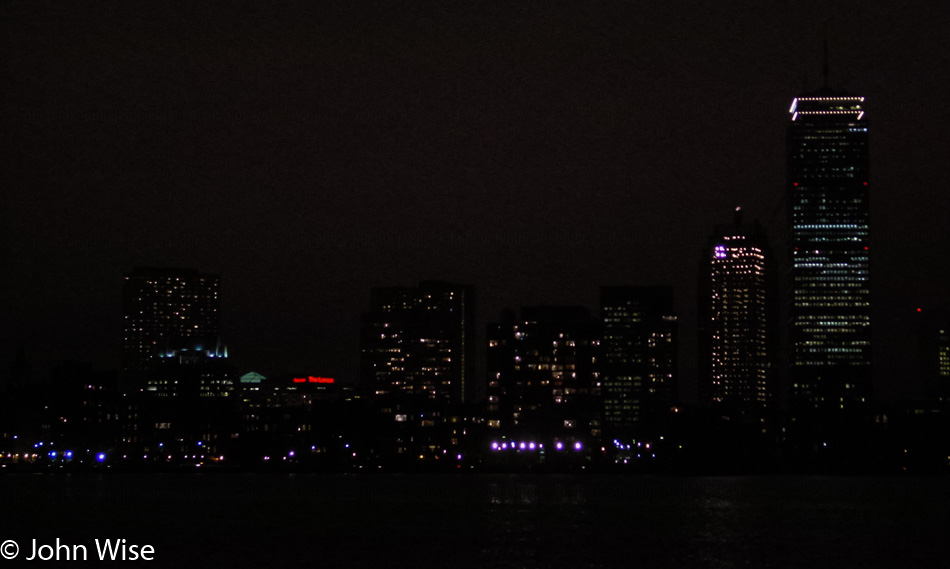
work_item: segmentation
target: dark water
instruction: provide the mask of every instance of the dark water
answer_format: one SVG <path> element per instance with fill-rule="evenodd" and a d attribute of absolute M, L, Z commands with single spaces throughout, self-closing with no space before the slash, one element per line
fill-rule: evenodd
<path fill-rule="evenodd" d="M 220 475 L 15 475 L 0 477 L 0 540 L 15 539 L 21 546 L 21 561 L 0 561 L 2 566 L 104 566 L 95 553 L 93 539 L 116 538 L 155 546 L 155 561 L 141 565 L 152 567 L 340 567 L 566 568 L 739 567 L 762 568 L 947 567 L 947 529 L 950 525 L 950 480 L 941 478 L 679 477 L 451 475 Z M 33 538 L 52 544 L 57 536 L 64 543 L 88 545 L 90 562 L 23 562 Z"/>

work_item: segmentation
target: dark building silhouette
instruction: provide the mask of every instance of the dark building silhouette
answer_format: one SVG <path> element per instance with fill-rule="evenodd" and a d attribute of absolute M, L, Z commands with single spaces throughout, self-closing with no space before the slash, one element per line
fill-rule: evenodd
<path fill-rule="evenodd" d="M 917 364 L 924 388 L 924 394 L 928 402 L 939 408 L 947 408 L 950 404 L 950 313 L 943 311 L 926 308 L 917 308 Z"/>
<path fill-rule="evenodd" d="M 213 347 L 217 345 L 220 337 L 219 286 L 220 279 L 218 275 L 203 274 L 193 269 L 157 268 L 137 268 L 125 276 L 123 291 L 123 325 L 122 366 L 123 380 L 140 388 L 158 358 L 199 345 Z"/>
<path fill-rule="evenodd" d="M 668 412 L 676 397 L 678 344 L 678 323 L 674 311 L 672 286 L 604 286 L 600 293 L 600 306 L 603 335 L 602 387 L 604 424 L 618 435 L 632 433 L 635 427 L 654 422 Z"/>
<path fill-rule="evenodd" d="M 717 225 L 702 252 L 699 271 L 698 324 L 698 349 L 701 399 L 703 403 L 724 403 L 731 407 L 744 408 L 762 407 L 772 401 L 774 392 L 772 363 L 775 349 L 774 332 L 774 288 L 769 265 L 773 263 L 765 235 L 759 223 L 742 224 L 741 208 L 736 208 L 733 224 Z"/>
<path fill-rule="evenodd" d="M 793 402 L 801 408 L 840 409 L 860 407 L 869 402 L 872 394 L 871 357 L 871 299 L 869 279 L 869 226 L 868 125 L 864 97 L 833 91 L 827 88 L 795 98 L 789 110 L 790 120 L 787 136 L 787 182 L 788 244 L 791 260 L 789 310 L 789 380 Z"/>
<path fill-rule="evenodd" d="M 63 361 L 52 367 L 50 380 L 45 390 L 44 404 L 37 414 L 43 421 L 44 431 L 43 440 L 56 441 L 62 446 L 95 446 L 114 442 L 117 426 L 118 397 L 116 372 L 94 372 L 91 362 Z"/>
<path fill-rule="evenodd" d="M 474 364 L 474 292 L 470 286 L 434 281 L 424 281 L 417 287 L 386 287 L 372 289 L 370 311 L 361 316 L 361 388 L 375 396 L 395 396 L 434 400 L 446 403 L 463 403 L 469 398 Z"/>
<path fill-rule="evenodd" d="M 586 444 L 601 436 L 601 324 L 583 307 L 528 307 L 522 309 L 519 320 L 510 312 L 504 313 L 502 322 L 489 325 L 487 358 L 489 427 L 497 433 L 523 440 Z"/>

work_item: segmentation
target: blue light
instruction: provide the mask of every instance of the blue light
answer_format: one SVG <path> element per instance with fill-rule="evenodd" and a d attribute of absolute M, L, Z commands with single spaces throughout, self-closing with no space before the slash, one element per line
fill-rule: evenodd
<path fill-rule="evenodd" d="M 104 453 L 98 453 L 96 457 L 96 460 L 101 463 L 102 461 L 103 463 L 106 459 L 106 454 Z"/>
<path fill-rule="evenodd" d="M 51 459 L 55 459 L 57 456 L 57 452 L 55 451 L 50 451 L 48 454 Z"/>
<path fill-rule="evenodd" d="M 197 444 L 197 446 L 203 446 L 203 442 L 202 441 L 198 441 Z"/>
<path fill-rule="evenodd" d="M 65 454 L 65 458 L 70 459 L 73 457 L 73 452 L 71 451 L 66 451 Z"/>

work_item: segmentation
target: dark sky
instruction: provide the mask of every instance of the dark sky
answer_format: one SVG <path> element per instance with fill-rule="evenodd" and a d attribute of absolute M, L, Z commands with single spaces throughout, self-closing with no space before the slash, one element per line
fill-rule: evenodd
<path fill-rule="evenodd" d="M 783 225 L 784 140 L 791 98 L 821 85 L 822 39 L 830 40 L 832 86 L 867 96 L 871 129 L 872 253 L 879 352 L 889 360 L 880 370 L 891 390 L 902 389 L 892 372 L 907 336 L 896 334 L 909 306 L 946 304 L 950 257 L 948 180 L 950 64 L 949 9 L 943 2 L 771 2 L 411 2 L 214 3 L 190 2 L 188 7 L 124 2 L 6 2 L 0 10 L 2 53 L 2 322 L 0 354 L 8 362 L 22 346 L 38 368 L 55 358 L 79 358 L 114 368 L 119 346 L 121 276 L 137 265 L 181 266 L 221 273 L 227 344 L 241 371 L 297 370 L 353 378 L 357 353 L 358 313 L 368 307 L 370 287 L 438 278 L 476 285 L 481 326 L 505 307 L 542 303 L 595 305 L 600 284 L 674 284 L 683 321 L 685 373 L 693 372 L 696 268 L 701 247 L 715 224 L 728 221 L 736 204 L 764 222 L 777 239 Z"/>

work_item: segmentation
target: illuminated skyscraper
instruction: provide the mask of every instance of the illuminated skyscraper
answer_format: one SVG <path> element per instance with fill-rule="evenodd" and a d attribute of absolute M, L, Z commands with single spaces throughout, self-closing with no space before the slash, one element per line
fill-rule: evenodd
<path fill-rule="evenodd" d="M 725 403 L 734 407 L 762 406 L 770 402 L 775 390 L 771 382 L 770 349 L 774 343 L 770 337 L 772 313 L 769 309 L 774 291 L 770 288 L 769 269 L 767 263 L 771 262 L 765 236 L 759 223 L 742 224 L 741 210 L 737 207 L 734 224 L 717 226 L 703 253 L 700 265 L 699 298 L 699 358 L 701 399 L 705 402 Z"/>
<path fill-rule="evenodd" d="M 468 395 L 474 360 L 474 293 L 472 287 L 427 280 L 416 287 L 385 287 L 372 289 L 371 311 L 363 314 L 361 326 L 361 382 L 364 389 L 375 395 L 401 395 L 452 403 L 464 403 Z"/>
<path fill-rule="evenodd" d="M 220 330 L 220 319 L 218 294 L 220 277 L 216 275 L 202 274 L 193 269 L 137 268 L 125 276 L 123 291 L 123 330 L 122 368 L 125 381 L 139 381 L 154 368 L 158 360 L 175 352 L 186 350 L 217 350 L 221 355 L 225 353 L 219 344 Z"/>
<path fill-rule="evenodd" d="M 794 403 L 808 407 L 831 409 L 843 409 L 869 402 L 871 395 L 871 309 L 869 275 L 869 227 L 868 126 L 864 97 L 832 91 L 826 87 L 814 93 L 803 95 L 792 100 L 787 138 L 787 203 L 790 251 L 791 255 L 789 313 L 790 387 Z"/>
<path fill-rule="evenodd" d="M 677 319 L 673 311 L 673 291 L 671 287 L 655 286 L 608 286 L 601 288 L 601 317 L 603 325 L 603 379 L 604 423 L 618 431 L 628 430 L 668 411 L 676 396 L 677 342 Z"/>

